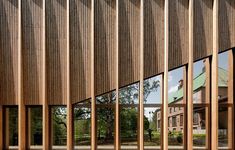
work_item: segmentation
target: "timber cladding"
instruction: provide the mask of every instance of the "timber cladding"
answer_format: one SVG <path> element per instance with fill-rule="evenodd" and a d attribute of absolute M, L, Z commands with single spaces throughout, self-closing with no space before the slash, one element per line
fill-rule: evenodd
<path fill-rule="evenodd" d="M 66 105 L 68 94 L 73 104 L 91 97 L 91 79 L 94 75 L 94 84 L 95 96 L 115 89 L 116 85 L 116 77 L 118 73 L 119 82 L 118 87 L 122 87 L 140 80 L 140 50 L 141 36 L 140 0 L 119 0 L 117 4 L 115 0 L 94 0 L 94 10 L 92 12 L 91 0 L 70 0 L 67 8 L 67 0 L 45 0 L 45 8 L 43 8 L 43 0 L 21 0 L 21 9 L 19 9 L 19 0 L 0 0 L 0 105 L 14 105 L 18 103 L 19 96 L 23 101 L 25 105 L 41 105 L 43 101 L 43 90 L 45 93 L 45 97 L 49 105 Z M 144 44 L 144 78 L 146 78 L 162 73 L 164 69 L 164 0 L 144 0 L 143 6 L 144 16 L 143 40 Z M 169 43 L 169 70 L 188 63 L 189 37 L 189 0 L 173 0 L 169 2 L 169 26 L 168 31 Z M 212 41 L 213 33 L 212 29 L 213 23 L 212 17 L 213 7 L 213 0 L 194 0 L 193 35 L 193 51 L 194 61 L 212 55 Z M 221 51 L 235 46 L 235 0 L 219 0 L 219 47 Z M 91 74 L 91 52 L 94 51 L 94 74 Z M 21 10 L 21 28 L 19 31 L 19 10 Z M 18 36 L 21 31 L 21 47 L 18 46 L 19 36 Z M 92 23 L 94 26 L 94 35 L 90 35 L 92 28 Z M 69 23 L 67 23 L 67 10 L 69 13 Z M 91 36 L 94 36 L 94 43 L 91 43 Z M 43 26 L 43 19 L 45 19 L 45 26 Z M 42 32 L 45 31 L 45 40 Z M 93 50 L 91 44 L 95 44 Z M 43 64 L 45 64 L 45 70 L 43 70 Z M 21 88 L 21 95 L 18 93 Z M 94 11 L 94 16 L 90 14 Z"/>

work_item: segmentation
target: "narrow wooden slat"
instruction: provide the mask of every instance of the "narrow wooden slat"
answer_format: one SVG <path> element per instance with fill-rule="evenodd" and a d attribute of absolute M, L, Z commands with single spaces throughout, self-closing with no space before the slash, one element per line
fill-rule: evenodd
<path fill-rule="evenodd" d="M 212 87 L 211 92 L 212 95 L 211 100 L 211 149 L 216 150 L 218 149 L 218 51 L 219 47 L 218 28 L 218 6 L 219 0 L 214 0 L 213 7 L 213 40 L 212 65 L 212 76 L 211 74 L 212 79 L 211 83 Z"/>
<path fill-rule="evenodd" d="M 188 60 L 187 77 L 187 148 L 188 150 L 192 150 L 193 146 L 193 59 L 194 41 L 194 36 L 193 32 L 194 28 L 194 0 L 189 0 L 189 45 Z M 184 94 L 186 94 L 185 92 Z"/>
<path fill-rule="evenodd" d="M 234 80 L 233 82 L 234 76 L 234 63 L 233 65 L 234 61 L 233 52 L 234 51 L 230 50 L 228 52 L 228 69 L 229 67 L 228 74 L 228 91 L 227 89 L 228 93 L 227 92 L 228 96 L 228 102 L 229 104 L 233 104 L 234 102 L 234 95 L 233 91 L 234 87 L 233 87 L 234 85 L 233 84 Z M 234 126 L 233 121 L 234 123 L 233 110 L 235 108 L 231 107 L 228 107 L 228 122 L 227 120 L 228 128 L 228 148 L 230 149 L 234 149 L 233 140 L 233 134 L 230 133 L 233 133 L 234 128 L 232 127 Z"/>
<path fill-rule="evenodd" d="M 118 38 L 119 40 L 118 35 L 119 35 L 118 33 L 119 27 L 118 29 L 119 24 L 118 26 L 119 20 L 118 22 L 119 16 L 118 18 L 119 14 L 118 16 L 119 11 L 118 6 L 119 6 L 119 2 L 120 1 L 116 0 L 116 76 L 115 81 L 116 81 L 115 85 L 116 91 L 116 96 L 115 113 L 115 150 L 119 150 L 120 148 L 120 126 L 119 119 L 120 121 L 119 113 L 120 115 L 119 100 L 119 46 L 118 42 L 119 44 Z"/>
<path fill-rule="evenodd" d="M 95 60 L 94 59 L 94 28 L 94 0 L 91 0 L 91 150 L 96 150 L 96 119 L 96 104 L 95 95 L 95 91 L 94 70 L 95 72 L 94 64 Z"/>
<path fill-rule="evenodd" d="M 46 98 L 46 51 L 46 42 L 45 44 L 46 36 L 46 26 L 45 28 L 46 22 L 46 0 L 43 0 L 43 7 L 42 5 L 43 10 L 42 21 L 43 19 L 42 32 L 42 38 L 43 36 L 42 43 L 42 64 L 43 62 L 42 69 L 42 88 L 43 106 L 43 120 L 42 124 L 43 128 L 43 136 L 42 134 L 43 140 L 43 150 L 47 150 L 50 149 L 50 130 L 49 109 L 48 102 Z"/>
<path fill-rule="evenodd" d="M 207 95 L 205 95 L 206 101 L 205 99 L 206 104 L 210 104 L 210 82 L 211 84 L 210 79 L 210 75 L 211 67 L 210 69 L 211 63 L 210 65 L 210 60 L 211 59 L 207 58 L 204 60 L 204 64 L 206 75 L 206 85 L 205 89 L 206 87 L 205 92 L 206 90 L 205 94 Z M 211 138 L 210 133 L 211 130 L 210 125 L 210 106 L 208 106 L 207 108 L 206 106 L 205 119 L 206 123 L 205 121 L 206 135 L 206 148 L 209 149 L 210 149 L 211 146 L 210 141 L 210 136 Z"/>
<path fill-rule="evenodd" d="M 163 135 L 163 150 L 168 150 L 168 59 L 169 41 L 169 0 L 165 0 L 164 19 L 164 73 L 163 78 L 164 78 L 163 101 Z"/>
<path fill-rule="evenodd" d="M 139 137 L 139 148 L 140 150 L 144 150 L 144 88 L 143 90 L 144 86 L 144 0 L 140 0 L 140 56 L 139 54 L 140 60 L 140 70 L 139 68 L 140 73 L 139 78 L 140 76 L 139 95 L 139 111 L 140 117 L 139 115 L 140 120 Z"/>
<path fill-rule="evenodd" d="M 71 1 L 67 0 L 67 21 L 67 54 L 67 72 L 67 149 L 70 150 L 74 149 L 73 131 L 73 111 L 72 100 L 70 98 L 70 24 L 69 26 L 70 22 L 70 2 Z"/>

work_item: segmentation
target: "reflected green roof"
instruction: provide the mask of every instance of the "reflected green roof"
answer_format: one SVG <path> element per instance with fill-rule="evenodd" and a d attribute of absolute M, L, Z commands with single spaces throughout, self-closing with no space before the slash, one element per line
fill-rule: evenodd
<path fill-rule="evenodd" d="M 205 87 L 206 79 L 206 74 L 207 73 L 203 72 L 202 73 L 198 75 L 198 76 L 194 78 L 193 83 L 193 91 L 195 91 L 200 88 L 203 87 Z M 222 68 L 219 68 L 218 71 L 219 78 L 218 85 L 220 87 L 227 87 L 228 77 L 227 72 L 228 71 Z M 180 89 L 170 95 L 169 94 L 169 98 L 168 103 L 173 103 L 171 102 L 176 101 L 182 98 L 183 98 L 183 88 Z"/>

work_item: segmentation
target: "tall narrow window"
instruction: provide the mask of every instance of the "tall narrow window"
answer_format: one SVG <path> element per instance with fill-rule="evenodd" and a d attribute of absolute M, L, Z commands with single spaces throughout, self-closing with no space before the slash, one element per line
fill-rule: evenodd
<path fill-rule="evenodd" d="M 137 149 L 138 141 L 139 114 L 138 116 L 139 108 L 138 102 L 139 84 L 132 84 L 134 85 L 130 85 L 119 90 L 119 94 L 120 112 L 120 135 L 121 145 L 121 149 L 127 149 L 131 148 L 133 149 Z"/>
<path fill-rule="evenodd" d="M 115 125 L 114 110 L 115 106 L 116 94 L 115 92 L 109 92 L 109 93 L 102 95 L 96 98 L 97 116 L 97 139 L 98 149 L 114 149 L 114 139 L 115 133 L 114 135 Z"/>
<path fill-rule="evenodd" d="M 185 75 L 185 67 L 181 67 L 181 68 L 176 69 L 169 72 L 168 87 L 168 136 L 168 145 L 169 149 L 183 149 L 184 147 L 184 143 L 185 137 L 184 139 L 184 134 L 185 126 L 184 128 L 185 122 L 184 124 L 185 119 L 182 120 L 182 125 L 180 122 L 181 116 L 185 117 L 185 110 L 186 98 L 184 94 L 186 80 Z"/>
<path fill-rule="evenodd" d="M 65 148 L 65 147 L 67 143 L 67 120 L 66 122 L 67 114 L 67 108 L 63 106 L 53 106 L 52 108 L 51 106 L 52 124 L 52 131 L 51 129 L 52 135 L 52 139 L 53 149 L 58 149 Z"/>
<path fill-rule="evenodd" d="M 27 108 L 28 116 L 27 114 L 28 122 L 28 141 L 30 144 L 31 145 L 30 148 L 39 148 L 39 145 L 42 146 L 42 107 L 38 106 L 40 107 L 35 106 L 37 107 L 29 107 Z"/>
<path fill-rule="evenodd" d="M 75 149 L 79 149 L 89 150 L 91 145 L 91 104 L 90 100 L 87 100 L 76 104 L 74 107 L 74 141 Z"/>
<path fill-rule="evenodd" d="M 219 106 L 218 113 L 218 144 L 219 148 L 222 148 L 231 149 L 232 147 L 233 138 L 231 133 L 233 133 L 233 112 L 232 108 L 233 102 L 233 74 L 232 70 L 233 64 L 232 66 L 233 60 L 232 51 L 230 50 L 219 54 L 218 63 L 218 102 Z"/>
<path fill-rule="evenodd" d="M 162 120 L 161 113 L 162 100 L 161 93 L 162 75 L 158 75 L 160 76 L 157 76 L 144 80 L 144 149 L 148 149 L 152 148 L 156 149 L 160 149 L 161 139 L 161 118 Z"/>

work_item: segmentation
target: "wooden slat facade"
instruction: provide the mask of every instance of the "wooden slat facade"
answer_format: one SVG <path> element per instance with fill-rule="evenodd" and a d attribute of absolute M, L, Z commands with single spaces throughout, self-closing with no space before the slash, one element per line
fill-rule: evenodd
<path fill-rule="evenodd" d="M 19 114 L 19 149 L 25 149 L 29 146 L 26 128 L 27 124 L 27 106 L 43 105 L 43 149 L 48 149 L 52 146 L 51 139 L 51 125 L 50 108 L 54 105 L 66 105 L 69 110 L 67 123 L 69 127 L 67 131 L 69 150 L 73 147 L 73 105 L 87 99 L 92 98 L 92 138 L 91 143 L 92 149 L 96 149 L 96 105 L 95 100 L 96 96 L 115 90 L 117 94 L 120 88 L 133 83 L 140 82 L 139 104 L 140 108 L 140 129 L 145 128 L 142 123 L 144 118 L 143 99 L 143 80 L 162 73 L 164 84 L 162 92 L 163 98 L 162 115 L 163 119 L 162 128 L 163 137 L 161 143 L 162 149 L 168 149 L 168 71 L 181 66 L 187 66 L 187 94 L 187 99 L 192 99 L 193 62 L 207 57 L 207 66 L 212 57 L 212 68 L 208 71 L 211 76 L 206 90 L 212 94 L 207 94 L 207 101 L 211 108 L 207 108 L 207 118 L 210 122 L 206 124 L 207 128 L 212 127 L 211 131 L 207 131 L 208 148 L 218 149 L 218 124 L 218 105 L 216 101 L 218 93 L 217 77 L 218 73 L 218 53 L 235 47 L 235 0 L 68 0 L 0 0 L 0 123 L 0 149 L 9 144 L 7 140 L 3 140 L 7 119 L 5 111 L 9 105 L 17 105 Z M 192 140 L 192 116 L 188 115 L 187 133 L 187 149 L 191 149 L 193 145 Z M 115 135 L 115 149 L 120 149 L 120 128 L 119 123 L 114 130 L 119 133 Z M 143 137 L 144 133 L 140 132 L 138 136 L 140 149 L 144 148 Z M 115 113 L 116 123 L 120 122 L 118 102 L 115 107 Z M 188 100 L 186 108 L 188 113 L 193 111 L 193 102 Z M 230 99 L 234 105 L 234 92 L 230 90 Z M 230 140 L 229 145 L 235 146 Z M 233 80 L 230 84 L 233 90 Z"/>

